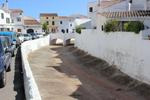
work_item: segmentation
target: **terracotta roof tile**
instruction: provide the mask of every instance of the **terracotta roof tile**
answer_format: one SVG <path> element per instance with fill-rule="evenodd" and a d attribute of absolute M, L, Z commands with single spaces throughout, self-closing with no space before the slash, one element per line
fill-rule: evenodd
<path fill-rule="evenodd" d="M 73 17 L 63 16 L 59 16 L 60 19 L 75 19 Z"/>
<path fill-rule="evenodd" d="M 106 17 L 109 18 L 127 18 L 140 17 L 150 17 L 150 10 L 144 11 L 146 10 L 140 10 L 136 11 L 130 11 L 116 12 L 107 12 L 99 13 L 97 14 L 101 14 L 101 15 Z"/>
<path fill-rule="evenodd" d="M 24 10 L 18 9 L 8 9 L 13 13 L 22 13 L 23 11 Z"/>
<path fill-rule="evenodd" d="M 40 25 L 40 23 L 36 20 L 24 20 L 24 24 L 27 25 Z"/>
<path fill-rule="evenodd" d="M 110 1 L 101 1 L 100 5 L 97 6 L 100 6 L 102 8 L 106 8 L 116 4 L 122 2 L 126 0 L 112 0 Z"/>
<path fill-rule="evenodd" d="M 43 16 L 58 16 L 58 14 L 56 13 L 42 13 L 40 14 L 41 18 Z"/>

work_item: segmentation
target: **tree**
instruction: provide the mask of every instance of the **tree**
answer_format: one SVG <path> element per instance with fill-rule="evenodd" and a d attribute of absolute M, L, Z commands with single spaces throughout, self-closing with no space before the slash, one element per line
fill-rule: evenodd
<path fill-rule="evenodd" d="M 42 26 L 42 28 L 47 35 L 48 33 L 48 27 L 47 23 L 44 23 Z"/>
<path fill-rule="evenodd" d="M 77 26 L 76 28 L 76 32 L 80 34 L 81 34 L 81 30 L 83 29 L 87 29 L 86 28 L 81 26 Z"/>

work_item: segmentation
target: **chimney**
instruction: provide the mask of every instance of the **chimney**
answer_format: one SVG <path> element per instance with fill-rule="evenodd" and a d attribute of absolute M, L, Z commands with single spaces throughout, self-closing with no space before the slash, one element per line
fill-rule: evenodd
<path fill-rule="evenodd" d="M 128 11 L 131 11 L 132 0 L 129 0 L 128 8 L 129 6 Z"/>
<path fill-rule="evenodd" d="M 100 6 L 101 0 L 98 0 L 98 6 Z"/>

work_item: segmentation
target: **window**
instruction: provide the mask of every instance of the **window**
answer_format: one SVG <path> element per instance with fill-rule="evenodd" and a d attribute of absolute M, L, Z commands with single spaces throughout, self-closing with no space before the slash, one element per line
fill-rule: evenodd
<path fill-rule="evenodd" d="M 93 12 L 93 7 L 90 7 L 89 10 L 89 12 Z"/>
<path fill-rule="evenodd" d="M 69 25 L 72 27 L 72 24 Z"/>
<path fill-rule="evenodd" d="M 102 32 L 104 30 L 104 26 L 102 24 L 101 28 Z"/>
<path fill-rule="evenodd" d="M 8 18 L 6 18 L 6 23 L 10 23 L 10 19 Z"/>
<path fill-rule="evenodd" d="M 4 19 L 4 13 L 1 13 L 1 19 Z"/>
<path fill-rule="evenodd" d="M 52 21 L 52 25 L 55 25 L 55 23 L 56 22 Z"/>
<path fill-rule="evenodd" d="M 12 18 L 12 23 L 14 23 L 14 20 Z"/>
<path fill-rule="evenodd" d="M 46 25 L 49 25 L 49 21 L 45 22 L 48 24 Z"/>
<path fill-rule="evenodd" d="M 5 30 L 10 31 L 10 29 L 8 28 Z"/>
<path fill-rule="evenodd" d="M 69 31 L 70 30 L 66 29 L 66 33 L 69 33 Z"/>
<path fill-rule="evenodd" d="M 21 29 L 17 29 L 17 32 L 21 32 L 22 30 Z"/>
<path fill-rule="evenodd" d="M 0 31 L 4 31 L 4 28 L 0 28 Z"/>
<path fill-rule="evenodd" d="M 64 22 L 60 21 L 60 25 L 61 24 Z"/>
<path fill-rule="evenodd" d="M 54 17 L 51 18 L 54 19 Z"/>
<path fill-rule="evenodd" d="M 21 22 L 21 18 L 19 16 L 17 19 L 17 22 Z"/>
<path fill-rule="evenodd" d="M 22 13 L 19 14 L 22 15 Z"/>
<path fill-rule="evenodd" d="M 47 16 L 46 19 L 49 19 Z"/>
<path fill-rule="evenodd" d="M 63 29 L 60 31 L 63 33 L 65 33 L 65 30 Z"/>

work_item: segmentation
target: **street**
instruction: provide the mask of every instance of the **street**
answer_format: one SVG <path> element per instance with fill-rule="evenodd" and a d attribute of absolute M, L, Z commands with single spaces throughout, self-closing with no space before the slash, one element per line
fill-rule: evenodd
<path fill-rule="evenodd" d="M 80 60 L 74 55 L 73 56 L 72 50 L 68 49 L 71 47 L 53 46 L 49 46 L 51 47 L 45 47 L 40 49 L 29 55 L 29 59 L 30 65 L 41 95 L 42 96 L 42 100 L 147 100 L 135 92 L 133 91 L 128 90 L 125 86 L 117 84 L 109 80 L 105 77 L 103 75 L 99 74 L 97 70 L 91 70 Z"/>
<path fill-rule="evenodd" d="M 0 88 L 0 100 L 25 100 L 24 88 L 23 84 L 22 67 L 21 62 L 20 49 L 17 49 L 16 54 L 15 58 L 14 56 L 12 60 L 11 71 L 6 73 L 7 78 L 6 85 L 4 88 Z"/>

